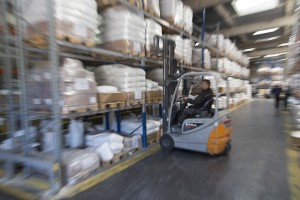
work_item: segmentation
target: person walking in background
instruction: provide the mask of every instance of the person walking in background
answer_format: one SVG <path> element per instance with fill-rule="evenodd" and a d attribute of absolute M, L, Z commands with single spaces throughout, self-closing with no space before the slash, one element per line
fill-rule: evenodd
<path fill-rule="evenodd" d="M 282 91 L 281 87 L 280 87 L 276 85 L 276 87 L 275 85 L 273 89 L 272 87 L 271 93 L 274 97 L 275 103 L 275 108 L 278 109 L 279 109 L 280 94 Z"/>
<path fill-rule="evenodd" d="M 284 103 L 285 109 L 286 110 L 287 110 L 288 100 L 288 99 L 291 95 L 291 91 L 289 87 L 287 87 L 285 91 Z"/>

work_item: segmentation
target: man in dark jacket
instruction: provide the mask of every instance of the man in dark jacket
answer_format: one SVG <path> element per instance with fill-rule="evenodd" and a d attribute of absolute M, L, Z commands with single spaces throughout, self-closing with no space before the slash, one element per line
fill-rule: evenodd
<path fill-rule="evenodd" d="M 274 97 L 275 101 L 275 108 L 278 109 L 279 109 L 280 94 L 282 91 L 282 89 L 280 87 L 276 85 L 273 89 L 272 87 L 271 93 Z"/>
<path fill-rule="evenodd" d="M 199 114 L 203 108 L 206 102 L 212 99 L 213 99 L 214 95 L 213 92 L 210 87 L 210 82 L 211 81 L 204 79 L 200 85 L 202 91 L 195 99 L 191 99 L 187 97 L 182 98 L 188 102 L 186 103 L 189 103 L 193 105 L 192 107 L 186 108 L 180 114 L 178 122 L 179 122 L 179 125 L 182 125 L 183 121 L 187 118 L 188 115 L 192 115 Z"/>

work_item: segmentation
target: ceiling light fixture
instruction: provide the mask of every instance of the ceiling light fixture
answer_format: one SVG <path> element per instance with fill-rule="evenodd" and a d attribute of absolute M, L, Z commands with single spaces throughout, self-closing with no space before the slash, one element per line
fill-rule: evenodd
<path fill-rule="evenodd" d="M 274 40 L 279 38 L 279 36 L 275 36 L 277 37 L 271 37 L 269 38 L 256 40 L 255 43 L 260 42 L 269 41 Z"/>
<path fill-rule="evenodd" d="M 250 49 L 245 49 L 241 51 L 243 52 L 247 52 L 255 50 L 255 48 L 248 48 Z"/>
<path fill-rule="evenodd" d="M 280 47 L 289 46 L 289 43 L 284 43 L 279 45 L 276 47 Z"/>
<path fill-rule="evenodd" d="M 264 56 L 264 58 L 268 58 L 275 57 L 287 54 L 289 52 L 285 52 L 285 53 L 271 54 Z"/>
<path fill-rule="evenodd" d="M 279 0 L 255 0 L 257 1 L 251 0 L 234 0 L 232 4 L 235 10 L 239 16 L 243 16 L 247 15 L 264 11 L 273 9 L 277 7 L 279 3 Z"/>
<path fill-rule="evenodd" d="M 278 27 L 276 28 L 266 29 L 255 32 L 253 35 L 259 35 L 269 33 L 274 32 L 280 28 Z"/>

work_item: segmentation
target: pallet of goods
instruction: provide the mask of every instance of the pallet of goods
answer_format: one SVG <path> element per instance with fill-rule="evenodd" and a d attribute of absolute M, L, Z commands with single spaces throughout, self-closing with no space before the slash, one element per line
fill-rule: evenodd
<path fill-rule="evenodd" d="M 143 3 L 144 4 L 143 7 L 145 11 L 152 15 L 156 17 L 160 17 L 160 5 L 159 0 L 144 0 Z"/>
<path fill-rule="evenodd" d="M 97 96 L 100 110 L 104 109 L 117 108 L 124 108 L 126 105 L 126 93 L 117 92 L 99 92 L 99 86 L 98 88 L 98 92 Z M 101 88 L 106 87 L 112 87 L 110 86 L 100 86 Z"/>
<path fill-rule="evenodd" d="M 184 21 L 183 16 L 184 10 L 182 1 L 178 0 L 160 0 L 160 4 L 161 18 L 180 29 L 183 29 L 184 27 Z M 168 29 L 164 29 L 165 33 L 170 33 Z"/>
<path fill-rule="evenodd" d="M 67 58 L 63 60 L 62 65 L 59 72 L 59 86 L 58 91 L 60 91 L 59 106 L 60 104 L 61 114 L 68 114 L 74 112 L 81 112 L 94 111 L 98 110 L 97 97 L 97 85 L 95 80 L 94 73 L 88 71 L 83 68 L 83 64 L 77 60 Z M 51 82 L 52 78 L 51 74 L 49 70 L 49 61 L 37 61 L 34 65 L 30 70 L 28 81 L 28 88 L 30 88 L 28 101 L 30 110 L 37 112 L 51 112 L 52 104 L 52 95 Z"/>
<path fill-rule="evenodd" d="M 125 65 L 117 64 L 111 65 L 103 65 L 98 67 L 95 72 L 97 82 L 99 86 L 112 86 L 116 88 L 118 92 L 124 92 L 126 97 L 126 106 L 139 105 L 144 103 L 145 99 L 146 84 L 145 71 L 141 69 L 137 68 L 133 68 Z"/>
<path fill-rule="evenodd" d="M 146 26 L 143 18 L 137 12 L 130 10 L 125 7 L 120 6 L 118 7 L 111 7 L 105 10 L 101 14 L 101 24 L 98 28 L 99 35 L 97 36 L 98 46 L 105 49 L 118 52 L 129 55 L 141 57 L 145 57 L 145 34 Z"/>
<path fill-rule="evenodd" d="M 82 44 L 91 47 L 95 45 L 94 39 L 95 35 L 95 31 L 94 31 L 97 27 L 97 6 L 95 1 L 93 0 L 63 1 L 55 0 L 54 13 L 54 19 L 56 23 L 55 35 L 56 39 L 70 42 L 76 44 Z M 24 1 L 23 8 L 24 8 L 23 17 L 26 21 L 25 34 L 24 40 L 31 45 L 42 48 L 46 47 L 48 44 L 48 37 L 49 33 L 48 28 L 49 20 L 46 13 L 48 12 L 47 1 L 43 0 L 34 0 L 29 3 Z"/>
<path fill-rule="evenodd" d="M 160 38 L 159 40 L 155 42 L 155 36 L 161 36 L 162 38 L 162 28 L 159 24 L 154 21 L 150 19 L 146 19 L 145 21 L 146 25 L 146 43 L 145 45 L 146 57 L 151 58 L 159 58 L 159 56 L 158 51 L 162 51 L 163 47 L 163 42 Z M 157 43 L 158 41 L 158 45 Z"/>

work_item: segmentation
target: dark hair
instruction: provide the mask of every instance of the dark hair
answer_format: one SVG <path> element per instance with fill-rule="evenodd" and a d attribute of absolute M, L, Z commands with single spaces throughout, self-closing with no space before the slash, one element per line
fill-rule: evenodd
<path fill-rule="evenodd" d="M 206 82 L 210 88 L 210 80 L 206 79 L 204 79 L 203 82 Z"/>

